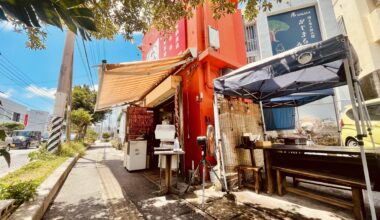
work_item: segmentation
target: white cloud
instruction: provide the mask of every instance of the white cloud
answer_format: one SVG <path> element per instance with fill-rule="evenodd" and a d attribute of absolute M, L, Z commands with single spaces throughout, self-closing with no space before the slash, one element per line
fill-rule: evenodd
<path fill-rule="evenodd" d="M 26 90 L 30 93 L 27 93 L 27 97 L 30 98 L 36 97 L 36 96 L 40 97 L 44 97 L 50 99 L 55 99 L 56 88 L 52 88 L 40 87 L 32 84 L 27 87 L 26 86 Z"/>
<path fill-rule="evenodd" d="M 135 31 L 134 30 L 133 35 L 142 35 L 144 34 L 140 31 Z"/>
<path fill-rule="evenodd" d="M 11 97 L 14 91 L 13 89 L 9 89 L 3 93 L 1 91 L 0 96 L 0 97 L 4 98 L 8 98 Z"/>
<path fill-rule="evenodd" d="M 0 21 L 0 30 L 9 31 L 13 31 L 14 29 L 13 25 L 9 22 L 5 21 Z"/>
<path fill-rule="evenodd" d="M 98 84 L 94 84 L 94 87 L 95 91 L 98 91 L 98 87 L 99 88 Z"/>

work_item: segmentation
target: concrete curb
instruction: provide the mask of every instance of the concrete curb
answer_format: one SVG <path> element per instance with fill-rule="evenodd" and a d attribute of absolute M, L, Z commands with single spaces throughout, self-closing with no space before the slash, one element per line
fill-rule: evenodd
<path fill-rule="evenodd" d="M 50 204 L 53 200 L 59 191 L 59 190 L 64 183 L 66 178 L 75 164 L 79 158 L 79 154 L 76 156 L 68 159 L 49 176 L 41 185 L 37 188 L 36 195 L 33 201 L 27 202 L 22 204 L 10 217 L 11 220 L 37 220 L 41 219 L 44 215 Z"/>

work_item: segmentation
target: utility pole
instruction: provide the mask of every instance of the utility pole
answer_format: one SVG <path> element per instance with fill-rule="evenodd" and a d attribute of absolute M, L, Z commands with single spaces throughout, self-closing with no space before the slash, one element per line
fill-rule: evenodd
<path fill-rule="evenodd" d="M 72 75 L 73 69 L 73 58 L 74 46 L 75 34 L 68 30 L 66 34 L 66 37 L 64 49 L 60 73 L 57 89 L 53 114 L 52 124 L 52 128 L 49 137 L 47 148 L 48 151 L 53 151 L 57 150 L 60 144 L 61 138 L 61 131 L 63 124 L 65 113 L 66 108 L 68 104 L 71 99 Z M 66 129 L 69 129 L 70 123 L 69 121 L 70 117 L 67 117 Z M 67 140 L 70 140 L 70 133 L 66 133 L 67 137 Z"/>

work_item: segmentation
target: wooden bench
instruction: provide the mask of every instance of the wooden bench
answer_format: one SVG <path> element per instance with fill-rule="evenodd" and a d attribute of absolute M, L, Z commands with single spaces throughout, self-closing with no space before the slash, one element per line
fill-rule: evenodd
<path fill-rule="evenodd" d="M 352 210 L 356 219 L 364 219 L 365 213 L 362 191 L 367 186 L 362 181 L 328 173 L 319 172 L 314 170 L 309 170 L 297 168 L 284 167 L 272 166 L 272 169 L 276 171 L 277 185 L 278 194 L 281 196 L 284 194 L 284 190 L 290 192 L 316 200 L 334 205 L 343 208 Z M 324 183 L 334 184 L 348 187 L 352 192 L 352 202 L 345 200 L 315 193 L 296 188 L 296 187 L 287 186 L 284 180 L 287 175 L 294 178 L 306 179 Z"/>
<path fill-rule="evenodd" d="M 261 173 L 262 167 L 256 166 L 240 165 L 236 167 L 236 169 L 238 173 L 238 184 L 239 188 L 242 188 L 244 186 L 252 188 L 254 188 L 256 193 L 259 193 L 260 189 L 261 181 L 262 183 L 261 177 Z M 254 185 L 245 181 L 246 179 L 245 173 L 246 171 L 249 172 L 253 172 L 254 181 Z"/>

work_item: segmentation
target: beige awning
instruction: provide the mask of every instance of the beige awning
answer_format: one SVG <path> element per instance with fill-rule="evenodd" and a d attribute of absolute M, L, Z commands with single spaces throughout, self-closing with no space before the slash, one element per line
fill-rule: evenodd
<path fill-rule="evenodd" d="M 148 61 L 141 61 L 117 64 L 106 64 L 99 68 L 99 86 L 96 106 L 95 110 L 97 111 L 107 109 L 115 106 L 129 103 L 141 100 L 151 91 L 169 76 L 177 71 L 178 71 L 194 60 L 192 54 L 189 49 L 182 55 L 158 60 Z"/>

